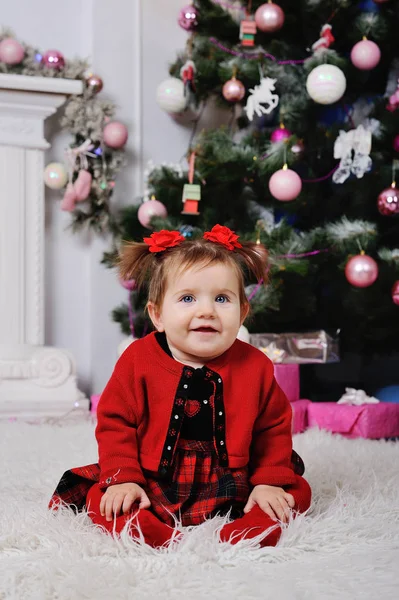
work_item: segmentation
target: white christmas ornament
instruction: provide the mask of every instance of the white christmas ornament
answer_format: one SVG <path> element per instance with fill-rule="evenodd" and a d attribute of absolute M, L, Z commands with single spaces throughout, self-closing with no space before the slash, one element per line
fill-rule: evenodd
<path fill-rule="evenodd" d="M 364 125 L 362 124 L 355 129 L 348 131 L 348 132 L 341 130 L 334 146 L 334 158 L 341 159 L 338 169 L 333 173 L 333 181 L 339 184 L 343 183 L 352 173 L 359 179 L 363 177 L 365 173 L 371 170 L 372 166 L 372 161 L 370 156 L 372 141 L 372 135 L 373 119 Z"/>
<path fill-rule="evenodd" d="M 174 114 L 182 112 L 186 108 L 187 102 L 187 98 L 185 94 L 185 90 L 183 81 L 177 78 L 171 77 L 159 84 L 156 94 L 156 99 L 159 106 L 168 113 Z"/>
<path fill-rule="evenodd" d="M 127 348 L 134 342 L 137 341 L 137 338 L 133 338 L 131 335 L 123 340 L 122 341 L 118 346 L 117 353 L 118 358 L 122 355 Z"/>
<path fill-rule="evenodd" d="M 265 114 L 268 114 L 277 107 L 279 100 L 279 95 L 271 93 L 275 90 L 275 84 L 277 80 L 266 77 L 261 79 L 260 84 L 249 90 L 250 94 L 245 107 L 245 111 L 249 120 L 252 121 L 255 113 L 259 117 Z M 268 106 L 264 106 L 265 103 Z"/>
<path fill-rule="evenodd" d="M 247 328 L 244 326 L 242 324 L 238 332 L 237 339 L 247 343 L 250 343 L 250 335 Z"/>
<path fill-rule="evenodd" d="M 306 88 L 309 95 L 314 101 L 320 104 L 331 104 L 339 100 L 343 95 L 346 89 L 346 79 L 343 71 L 334 65 L 328 64 L 322 64 L 315 68 L 309 73 L 306 84 Z"/>
<path fill-rule="evenodd" d="M 54 162 L 47 165 L 44 171 L 44 182 L 49 188 L 57 190 L 63 188 L 67 184 L 68 180 L 68 174 L 66 170 L 64 164 Z"/>

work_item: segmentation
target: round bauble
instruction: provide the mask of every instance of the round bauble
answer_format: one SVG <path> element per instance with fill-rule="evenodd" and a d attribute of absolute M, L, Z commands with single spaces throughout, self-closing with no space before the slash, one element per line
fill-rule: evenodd
<path fill-rule="evenodd" d="M 363 288 L 368 287 L 374 283 L 378 276 L 378 266 L 375 260 L 366 254 L 360 254 L 351 258 L 346 265 L 345 270 L 345 275 L 349 283 L 356 287 Z"/>
<path fill-rule="evenodd" d="M 125 280 L 121 278 L 119 278 L 119 281 L 122 287 L 127 290 L 129 291 L 133 291 L 134 290 L 136 286 L 136 282 L 135 279 Z"/>
<path fill-rule="evenodd" d="M 57 50 L 47 50 L 42 57 L 42 63 L 47 67 L 53 69 L 59 70 L 65 67 L 65 60 L 61 52 Z"/>
<path fill-rule="evenodd" d="M 282 202 L 291 201 L 295 199 L 300 194 L 302 187 L 302 183 L 301 179 L 297 173 L 291 169 L 283 168 L 273 174 L 269 181 L 269 190 L 273 197 Z"/>
<path fill-rule="evenodd" d="M 49 188 L 57 190 L 63 188 L 67 184 L 68 178 L 68 174 L 63 164 L 54 162 L 47 165 L 44 171 L 44 182 Z"/>
<path fill-rule="evenodd" d="M 91 74 L 87 76 L 86 80 L 86 84 L 89 89 L 94 93 L 99 93 L 103 88 L 103 81 L 100 76 L 93 74 Z"/>
<path fill-rule="evenodd" d="M 245 87 L 242 82 L 234 77 L 227 81 L 224 85 L 222 91 L 223 96 L 227 101 L 232 102 L 238 102 L 244 98 L 245 94 Z"/>
<path fill-rule="evenodd" d="M 138 209 L 138 219 L 142 226 L 147 228 L 152 229 L 150 222 L 152 218 L 156 216 L 162 218 L 167 218 L 167 210 L 165 206 L 158 200 L 153 199 L 143 202 Z"/>
<path fill-rule="evenodd" d="M 272 132 L 270 139 L 273 143 L 275 143 L 283 141 L 288 138 L 292 135 L 291 131 L 287 129 L 282 125 L 277 129 Z"/>
<path fill-rule="evenodd" d="M 384 216 L 391 216 L 399 213 L 399 191 L 393 183 L 389 188 L 384 189 L 379 195 L 377 205 L 379 212 Z"/>
<path fill-rule="evenodd" d="M 198 24 L 198 12 L 196 8 L 192 5 L 188 5 L 181 9 L 178 19 L 178 23 L 184 30 L 189 31 L 193 31 Z"/>
<path fill-rule="evenodd" d="M 267 32 L 271 33 L 281 29 L 284 23 L 285 19 L 285 15 L 281 7 L 276 4 L 272 2 L 268 2 L 268 3 L 261 5 L 257 10 L 255 14 L 255 22 L 258 29 L 263 32 Z"/>
<path fill-rule="evenodd" d="M 305 146 L 303 140 L 299 140 L 293 144 L 292 145 L 290 148 L 290 150 L 292 153 L 298 157 L 302 155 L 305 150 Z"/>
<path fill-rule="evenodd" d="M 187 107 L 187 99 L 185 95 L 185 90 L 183 81 L 177 78 L 171 77 L 159 84 L 156 93 L 156 99 L 159 106 L 168 113 L 173 114 L 182 112 Z"/>
<path fill-rule="evenodd" d="M 334 65 L 328 64 L 322 64 L 312 70 L 309 74 L 307 79 L 306 86 L 309 96 L 316 102 L 322 104 L 331 104 L 339 100 L 343 95 L 346 89 L 346 79 L 343 71 Z"/>
<path fill-rule="evenodd" d="M 399 306 L 399 280 L 394 283 L 391 291 L 392 299 L 394 303 L 394 304 Z"/>
<path fill-rule="evenodd" d="M 25 54 L 24 49 L 20 43 L 16 40 L 12 38 L 4 38 L 0 43 L 0 62 L 2 62 L 9 65 L 13 65 L 21 63 L 23 59 Z"/>
<path fill-rule="evenodd" d="M 128 131 L 125 125 L 117 121 L 112 121 L 107 124 L 104 128 L 103 133 L 103 139 L 105 144 L 109 147 L 116 149 L 123 147 L 125 145 L 128 138 Z"/>
<path fill-rule="evenodd" d="M 380 49 L 377 44 L 372 41 L 366 39 L 361 41 L 360 41 L 352 48 L 351 55 L 351 60 L 355 67 L 361 70 L 370 70 L 376 67 L 379 62 L 381 57 L 381 53 Z"/>

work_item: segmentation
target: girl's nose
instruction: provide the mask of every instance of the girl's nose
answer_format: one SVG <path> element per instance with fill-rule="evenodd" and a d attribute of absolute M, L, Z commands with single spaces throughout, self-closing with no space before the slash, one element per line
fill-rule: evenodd
<path fill-rule="evenodd" d="M 210 318 L 214 316 L 214 303 L 210 301 L 204 300 L 197 304 L 197 315 L 203 318 Z"/>

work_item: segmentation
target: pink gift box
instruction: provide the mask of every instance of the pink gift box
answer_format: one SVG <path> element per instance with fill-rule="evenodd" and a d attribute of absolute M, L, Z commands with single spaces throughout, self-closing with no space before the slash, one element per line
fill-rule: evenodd
<path fill-rule="evenodd" d="M 90 411 L 93 416 L 96 416 L 97 412 L 97 410 L 98 404 L 101 396 L 100 394 L 98 395 L 92 395 L 91 398 L 91 406 Z"/>
<path fill-rule="evenodd" d="M 299 364 L 274 364 L 274 372 L 277 382 L 285 393 L 289 401 L 292 402 L 298 401 L 300 397 L 299 368 Z"/>
<path fill-rule="evenodd" d="M 364 438 L 375 439 L 395 437 L 399 436 L 399 404 L 383 402 L 376 404 L 367 404 L 358 406 L 339 404 L 332 402 L 321 402 L 317 403 L 311 403 L 308 407 L 308 427 L 316 426 L 342 435 L 349 438 L 363 437 Z"/>
<path fill-rule="evenodd" d="M 305 399 L 301 399 L 291 403 L 291 406 L 293 413 L 292 433 L 296 434 L 299 433 L 303 433 L 308 427 L 308 407 L 311 403 L 311 401 Z"/>

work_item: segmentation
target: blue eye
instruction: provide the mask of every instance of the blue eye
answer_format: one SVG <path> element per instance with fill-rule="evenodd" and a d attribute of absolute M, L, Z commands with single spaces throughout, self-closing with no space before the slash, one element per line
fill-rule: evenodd
<path fill-rule="evenodd" d="M 181 301 L 184 303 L 190 303 L 194 300 L 193 296 L 189 295 L 185 295 L 187 296 L 182 297 Z"/>
<path fill-rule="evenodd" d="M 219 303 L 225 303 L 229 301 L 228 297 L 224 295 L 220 295 L 216 297 L 216 302 Z"/>

